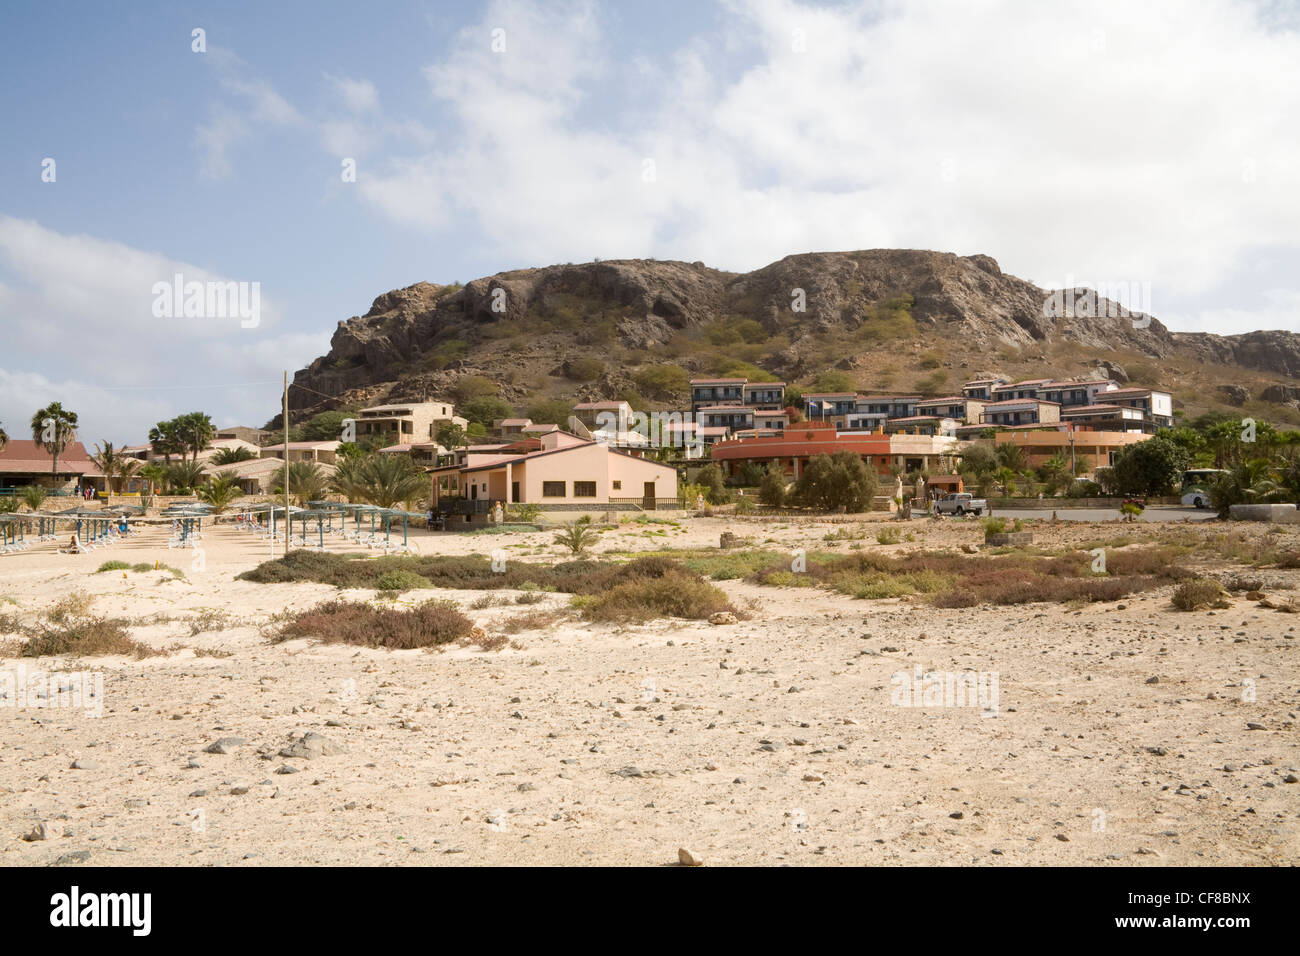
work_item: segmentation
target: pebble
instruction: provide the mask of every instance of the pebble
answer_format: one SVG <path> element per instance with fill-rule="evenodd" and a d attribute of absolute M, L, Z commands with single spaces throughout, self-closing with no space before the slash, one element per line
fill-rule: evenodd
<path fill-rule="evenodd" d="M 215 754 L 220 754 L 224 755 L 233 753 L 240 747 L 247 745 L 247 741 L 242 738 L 236 737 L 222 737 L 205 748 L 205 752 Z"/>
<path fill-rule="evenodd" d="M 678 849 L 678 860 L 681 865 L 695 867 L 702 866 L 704 862 L 703 857 L 692 851 L 684 847 Z"/>

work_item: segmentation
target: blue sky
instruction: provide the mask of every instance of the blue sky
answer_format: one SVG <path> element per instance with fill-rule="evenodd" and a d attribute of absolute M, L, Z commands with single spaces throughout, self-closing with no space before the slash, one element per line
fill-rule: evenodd
<path fill-rule="evenodd" d="M 1300 113 L 1300 19 L 1293 4 L 1233 2 L 1071 3 L 801 3 L 779 0 L 639 4 L 500 0 L 494 3 L 11 3 L 0 9 L 0 309 L 7 347 L 0 365 L 0 424 L 18 438 L 37 405 L 57 398 L 81 413 L 83 440 L 137 441 L 156 419 L 202 407 L 220 424 L 260 424 L 276 411 L 278 375 L 323 353 L 337 321 L 366 311 L 377 294 L 421 280 L 444 282 L 554 262 L 655 255 L 746 271 L 795 251 L 909 246 L 994 255 L 1006 270 L 1045 285 L 1147 283 L 1152 312 L 1175 329 L 1233 332 L 1262 327 L 1300 330 L 1300 156 L 1293 118 Z M 215 318 L 160 318 L 152 313 L 153 284 L 180 272 L 193 279 L 260 283 L 262 313 L 255 329 Z M 341 181 L 343 159 L 356 160 L 357 182 Z M 192 51 L 192 29 L 205 30 L 206 53 Z M 44 159 L 55 160 L 55 182 L 41 181 Z"/>

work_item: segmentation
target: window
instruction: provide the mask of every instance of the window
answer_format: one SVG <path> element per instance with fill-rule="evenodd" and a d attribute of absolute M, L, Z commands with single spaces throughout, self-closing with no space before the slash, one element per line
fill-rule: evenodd
<path fill-rule="evenodd" d="M 614 480 L 612 483 L 613 490 L 621 490 L 622 486 L 621 480 Z"/>
<path fill-rule="evenodd" d="M 543 481 L 543 497 L 557 497 L 562 498 L 566 496 L 565 485 L 565 481 Z"/>
<path fill-rule="evenodd" d="M 596 497 L 596 481 L 574 481 L 574 497 L 588 497 L 592 498 Z"/>

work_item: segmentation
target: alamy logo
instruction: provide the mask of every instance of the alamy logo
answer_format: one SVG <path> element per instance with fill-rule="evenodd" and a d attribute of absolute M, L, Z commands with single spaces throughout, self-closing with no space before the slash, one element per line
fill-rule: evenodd
<path fill-rule="evenodd" d="M 241 328 L 256 328 L 260 323 L 260 282 L 210 281 L 185 281 L 183 274 L 175 273 L 172 282 L 155 282 L 151 290 L 153 297 L 152 314 L 158 318 L 239 318 Z"/>
<path fill-rule="evenodd" d="M 982 717 L 995 717 L 999 708 L 999 672 L 955 672 L 923 671 L 920 665 L 915 665 L 912 675 L 905 671 L 895 672 L 891 678 L 891 701 L 895 706 L 911 708 L 952 707 L 979 707 Z"/>
<path fill-rule="evenodd" d="M 83 709 L 89 717 L 97 718 L 102 716 L 104 699 L 104 676 L 102 672 L 77 671 L 71 672 L 50 672 L 36 670 L 29 673 L 25 664 L 19 662 L 13 670 L 0 670 L 0 708 Z"/>
<path fill-rule="evenodd" d="M 1067 275 L 1064 285 L 1047 296 L 1042 307 L 1044 317 L 1051 318 L 1092 317 L 1129 318 L 1134 329 L 1145 329 L 1151 325 L 1151 282 L 1124 281 L 1087 284 L 1075 281 L 1071 275 Z"/>
<path fill-rule="evenodd" d="M 56 893 L 51 898 L 50 926 L 58 927 L 130 927 L 136 937 L 148 936 L 151 931 L 151 893 L 81 893 L 78 886 L 73 885 L 69 893 Z"/>
<path fill-rule="evenodd" d="M 704 450 L 704 442 L 699 430 L 699 423 L 690 412 L 653 412 L 629 411 L 624 407 L 617 412 L 599 412 L 596 417 L 596 430 L 593 436 L 597 441 L 618 446 L 638 448 L 658 448 L 681 447 L 686 458 L 702 457 Z"/>

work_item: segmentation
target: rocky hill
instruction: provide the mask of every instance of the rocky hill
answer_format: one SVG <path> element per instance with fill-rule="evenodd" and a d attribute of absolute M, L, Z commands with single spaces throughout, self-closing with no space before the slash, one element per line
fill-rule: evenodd
<path fill-rule="evenodd" d="M 1155 317 L 1131 315 L 1082 289 L 1067 299 L 1003 272 L 993 258 L 914 250 L 796 254 L 747 274 L 727 273 L 696 263 L 648 260 L 600 261 L 512 271 L 452 286 L 423 282 L 379 296 L 365 315 L 338 322 L 329 352 L 295 375 L 290 404 L 296 421 L 316 412 L 389 400 L 455 397 L 466 378 L 495 383 L 497 395 L 523 412 L 537 400 L 626 397 L 652 406 L 679 403 L 684 396 L 668 375 L 647 375 L 646 370 L 677 366 L 689 376 L 766 372 L 798 386 L 846 380 L 862 390 L 949 394 L 968 378 L 986 374 L 1088 378 L 1102 374 L 1168 388 L 1186 415 L 1226 408 L 1261 407 L 1275 419 L 1296 420 L 1300 402 L 1300 336 L 1282 331 L 1229 336 L 1172 333 Z"/>

